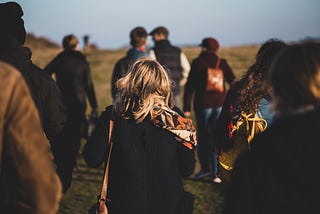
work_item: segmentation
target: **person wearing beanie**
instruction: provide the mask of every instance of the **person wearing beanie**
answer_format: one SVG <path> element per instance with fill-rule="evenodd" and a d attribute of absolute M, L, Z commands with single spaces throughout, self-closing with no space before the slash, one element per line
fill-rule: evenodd
<path fill-rule="evenodd" d="M 112 96 L 113 100 L 114 100 L 118 91 L 116 87 L 116 81 L 125 76 L 128 72 L 129 68 L 136 60 L 140 58 L 149 56 L 149 54 L 146 50 L 147 42 L 147 32 L 145 28 L 140 26 L 137 26 L 130 31 L 130 44 L 132 47 L 127 51 L 126 56 L 123 57 L 117 61 L 115 65 L 113 70 L 111 82 L 112 91 Z"/>
<path fill-rule="evenodd" d="M 190 116 L 192 108 L 191 104 L 193 99 L 193 112 L 194 110 L 197 124 L 198 144 L 197 152 L 201 166 L 201 170 L 196 174 L 195 179 L 197 180 L 212 176 L 213 182 L 216 183 L 220 183 L 221 181 L 217 174 L 218 169 L 216 152 L 212 136 L 214 125 L 220 113 L 226 93 L 225 83 L 231 84 L 234 80 L 235 76 L 231 68 L 225 59 L 219 57 L 217 53 L 219 46 L 218 42 L 215 38 L 209 37 L 203 39 L 200 45 L 202 48 L 200 55 L 192 61 L 190 74 L 189 74 L 185 88 L 183 102 L 183 109 L 186 116 Z M 223 74 L 224 87 L 223 91 L 210 91 L 206 90 L 207 76 L 207 67 L 215 68 L 217 67 L 221 69 Z"/>
<path fill-rule="evenodd" d="M 64 130 L 67 120 L 66 109 L 63 103 L 60 91 L 53 79 L 40 68 L 34 64 L 31 59 L 32 53 L 30 49 L 24 46 L 26 35 L 26 31 L 24 27 L 24 22 L 22 18 L 23 14 L 23 10 L 19 4 L 15 2 L 0 3 L 0 27 L 1 31 L 0 38 L 0 60 L 2 60 L 13 66 L 20 71 L 28 86 L 39 113 L 42 126 L 44 132 L 51 145 L 63 144 L 62 145 L 69 143 L 64 139 Z M 32 126 L 33 122 L 28 124 Z M 61 166 L 57 165 L 57 169 Z"/>
<path fill-rule="evenodd" d="M 161 65 L 165 67 L 167 71 L 169 76 L 173 82 L 172 88 L 174 101 L 177 108 L 182 108 L 181 103 L 181 99 L 182 89 L 186 82 L 190 69 L 190 65 L 188 60 L 186 56 L 179 47 L 173 46 L 168 39 L 169 35 L 169 32 L 167 28 L 163 26 L 158 26 L 148 34 L 151 35 L 154 42 L 154 47 L 150 51 L 150 56 L 158 61 Z"/>

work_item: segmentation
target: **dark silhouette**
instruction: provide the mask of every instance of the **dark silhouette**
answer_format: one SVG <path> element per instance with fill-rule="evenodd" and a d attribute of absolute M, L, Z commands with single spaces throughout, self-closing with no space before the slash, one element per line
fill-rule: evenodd
<path fill-rule="evenodd" d="M 221 69 L 223 74 L 223 84 L 224 86 L 226 81 L 229 85 L 235 80 L 235 75 L 226 60 L 221 58 L 217 55 L 219 44 L 216 39 L 209 37 L 204 39 L 203 39 L 201 44 L 202 50 L 199 56 L 193 60 L 190 73 L 187 80 L 184 93 L 184 104 L 183 109 L 186 116 L 190 116 L 191 112 L 191 103 L 193 99 L 193 110 L 194 110 L 197 123 L 198 141 L 199 141 L 197 150 L 199 159 L 201 166 L 201 170 L 196 174 L 195 179 L 201 179 L 205 177 L 212 176 L 213 182 L 216 183 L 220 183 L 221 181 L 217 174 L 217 168 L 216 143 L 213 139 L 212 135 L 216 134 L 213 131 L 214 125 L 220 113 L 224 100 L 227 91 L 225 85 L 223 91 L 209 91 L 206 89 L 207 77 L 207 68 L 209 67 L 216 68 L 217 67 Z"/>
<path fill-rule="evenodd" d="M 320 162 L 319 152 L 320 148 L 319 140 L 320 120 L 320 43 L 308 42 L 300 44 L 291 45 L 280 52 L 271 65 L 272 105 L 275 112 L 275 117 L 268 129 L 255 137 L 252 142 L 249 152 L 240 157 L 236 163 L 225 199 L 224 214 L 235 213 L 245 213 L 250 214 L 263 213 L 319 213 L 319 186 L 320 175 L 316 169 Z"/>
<path fill-rule="evenodd" d="M 0 86 L 0 124 L 1 122 L 0 137 L 0 213 L 35 213 L 39 214 L 44 213 L 54 214 L 57 213 L 61 196 L 61 184 L 57 175 L 56 175 L 48 144 L 42 130 L 38 111 L 31 96 L 27 86 L 22 76 L 17 70 L 5 63 L 0 62 L 0 78 L 2 82 Z"/>
<path fill-rule="evenodd" d="M 130 33 L 130 44 L 132 47 L 127 51 L 126 56 L 117 61 L 114 67 L 112 77 L 111 83 L 112 87 L 112 96 L 114 100 L 117 93 L 116 82 L 127 74 L 131 65 L 138 59 L 142 57 L 148 56 L 148 53 L 146 52 L 147 38 L 147 31 L 142 27 L 138 26 L 138 27 L 133 28 Z"/>
<path fill-rule="evenodd" d="M 67 118 L 66 110 L 62 100 L 61 93 L 53 79 L 31 61 L 31 56 L 32 54 L 29 48 L 23 46 L 26 38 L 26 32 L 24 26 L 24 22 L 22 18 L 23 12 L 19 4 L 12 2 L 0 4 L 0 26 L 1 30 L 0 37 L 0 59 L 12 65 L 20 71 L 28 86 L 34 101 L 39 112 L 42 125 L 42 127 L 52 147 L 67 143 L 63 137 L 63 130 L 65 126 Z M 60 167 L 58 163 L 57 167 Z"/>
<path fill-rule="evenodd" d="M 90 68 L 85 56 L 80 52 L 76 50 L 78 43 L 78 39 L 73 35 L 68 35 L 63 38 L 63 44 L 64 50 L 55 57 L 44 69 L 49 75 L 56 74 L 56 82 L 62 93 L 63 101 L 67 107 L 68 120 L 67 131 L 65 134 L 68 140 L 66 144 L 57 145 L 52 148 L 56 154 L 55 157 L 56 162 L 62 165 L 56 170 L 62 179 L 64 188 L 64 192 L 70 187 L 72 176 L 72 172 L 76 162 L 76 156 L 79 150 L 81 138 L 81 132 L 85 121 L 86 105 L 86 96 L 87 96 L 92 109 L 92 114 L 97 116 L 97 103 L 90 71 Z"/>
<path fill-rule="evenodd" d="M 110 213 L 158 214 L 162 213 L 175 214 L 180 213 L 191 214 L 193 207 L 193 195 L 184 191 L 181 176 L 188 176 L 194 171 L 195 163 L 193 147 L 196 143 L 195 130 L 190 119 L 183 118 L 169 107 L 172 94 L 169 79 L 164 69 L 157 61 L 148 59 L 139 59 L 133 65 L 127 75 L 119 80 L 117 85 L 119 92 L 113 106 L 107 107 L 100 117 L 102 127 L 93 134 L 93 138 L 87 142 L 84 148 L 84 156 L 87 163 L 91 166 L 98 167 L 106 159 L 108 150 L 106 141 L 109 121 L 112 117 L 114 121 L 113 138 L 114 146 L 112 150 L 110 164 L 108 194 L 111 200 Z"/>
<path fill-rule="evenodd" d="M 187 58 L 180 48 L 175 46 L 171 45 L 170 41 L 168 40 L 169 32 L 167 28 L 163 26 L 157 27 L 149 33 L 151 35 L 154 42 L 154 47 L 150 51 L 150 56 L 158 61 L 161 65 L 165 67 L 167 71 L 169 76 L 173 82 L 172 88 L 175 105 L 179 108 L 181 108 L 181 104 L 182 88 L 185 84 L 190 70 L 190 66 L 189 62 Z"/>

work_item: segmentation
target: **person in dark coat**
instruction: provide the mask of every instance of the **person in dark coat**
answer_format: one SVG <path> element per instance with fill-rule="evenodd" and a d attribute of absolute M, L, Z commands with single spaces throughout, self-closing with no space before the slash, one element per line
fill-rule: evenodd
<path fill-rule="evenodd" d="M 120 94 L 115 101 L 113 106 L 109 106 L 100 118 L 103 126 L 93 134 L 93 139 L 88 141 L 84 148 L 84 157 L 89 166 L 96 167 L 100 166 L 102 162 L 106 161 L 108 149 L 106 138 L 110 118 L 114 120 L 113 139 L 114 144 L 111 154 L 109 177 L 108 196 L 111 200 L 110 213 L 123 214 L 164 214 L 188 214 L 193 212 L 193 195 L 184 191 L 181 176 L 187 176 L 193 173 L 195 167 L 194 148 L 196 144 L 196 136 L 195 129 L 190 119 L 181 117 L 178 113 L 171 109 L 171 91 L 169 79 L 164 69 L 158 62 L 151 59 L 142 58 L 135 62 L 127 75 L 116 83 Z"/>
<path fill-rule="evenodd" d="M 85 56 L 80 52 L 76 50 L 78 44 L 78 40 L 74 35 L 70 34 L 63 38 L 63 44 L 64 50 L 55 57 L 44 69 L 49 75 L 55 74 L 57 84 L 61 91 L 63 100 L 67 108 L 68 120 L 66 135 L 69 144 L 62 145 L 58 145 L 52 148 L 56 154 L 56 161 L 63 165 L 58 170 L 59 175 L 64 179 L 62 179 L 64 186 L 64 192 L 68 189 L 71 183 L 72 176 L 72 172 L 76 162 L 76 156 L 78 153 L 80 145 L 82 130 L 84 127 L 86 108 L 86 98 L 87 96 L 92 110 L 91 115 L 97 115 L 97 102 L 95 94 L 93 82 L 91 76 L 90 68 Z"/>
<path fill-rule="evenodd" d="M 41 213 L 56 214 L 58 210 L 60 201 L 62 194 L 62 189 L 60 181 L 55 171 L 48 143 L 42 131 L 40 117 L 27 85 L 21 74 L 13 67 L 1 61 L 0 64 L 0 78 L 2 82 L 0 86 L 0 158 L 0 213 L 6 213 L 43 214 Z"/>
<path fill-rule="evenodd" d="M 25 47 L 24 45 L 26 37 L 26 31 L 24 27 L 24 22 L 22 18 L 23 14 L 23 10 L 19 4 L 15 2 L 0 3 L 0 26 L 1 30 L 0 37 L 0 59 L 17 68 L 24 78 L 28 86 L 39 113 L 42 127 L 52 147 L 67 143 L 63 136 L 63 133 L 66 125 L 67 117 L 65 105 L 63 103 L 60 91 L 53 79 L 37 66 L 33 64 L 31 57 L 32 53 L 29 48 Z M 61 167 L 58 163 L 57 168 Z"/>
<path fill-rule="evenodd" d="M 190 116 L 191 114 L 192 100 L 193 102 L 193 109 L 196 117 L 199 143 L 197 151 L 201 167 L 200 171 L 196 174 L 195 179 L 199 180 L 206 177 L 211 176 L 214 183 L 220 183 L 221 181 L 217 174 L 217 160 L 215 147 L 215 143 L 212 138 L 213 130 L 214 125 L 220 113 L 225 97 L 227 91 L 224 83 L 230 84 L 235 80 L 235 76 L 226 59 L 220 58 L 217 54 L 219 47 L 218 41 L 213 38 L 209 37 L 203 39 L 201 44 L 202 50 L 199 56 L 193 60 L 190 73 L 188 77 L 184 92 L 183 109 L 186 116 Z M 207 75 L 207 67 L 217 68 L 218 61 L 219 59 L 219 63 L 218 67 L 223 71 L 223 79 L 224 91 L 221 92 L 217 91 L 206 91 Z"/>
<path fill-rule="evenodd" d="M 172 88 L 173 94 L 173 98 L 176 106 L 181 109 L 182 108 L 181 104 L 182 90 L 187 80 L 188 75 L 190 71 L 190 65 L 188 60 L 186 56 L 183 51 L 179 47 L 172 45 L 168 38 L 169 36 L 169 31 L 166 27 L 162 26 L 158 26 L 148 34 L 151 35 L 154 42 L 154 47 L 150 51 L 150 56 L 158 61 L 161 65 L 165 67 L 171 80 L 173 81 Z"/>
<path fill-rule="evenodd" d="M 251 143 L 251 149 L 237 160 L 225 198 L 223 214 L 237 213 L 257 214 L 274 213 L 320 213 L 319 203 L 320 175 L 317 170 L 320 160 L 319 152 L 320 148 L 319 140 L 320 120 L 320 44 L 315 42 L 305 42 L 291 45 L 280 52 L 271 67 L 272 103 L 275 113 L 275 118 L 267 130 L 256 136 Z"/>
<path fill-rule="evenodd" d="M 116 96 L 117 92 L 116 84 L 117 80 L 125 76 L 128 72 L 130 67 L 134 62 L 136 60 L 142 57 L 148 56 L 149 55 L 147 51 L 146 52 L 147 38 L 147 32 L 144 27 L 139 26 L 134 28 L 133 28 L 130 33 L 130 44 L 132 47 L 127 51 L 126 56 L 125 56 L 117 61 L 115 65 L 113 70 L 111 82 L 112 91 L 112 97 L 114 101 Z"/>

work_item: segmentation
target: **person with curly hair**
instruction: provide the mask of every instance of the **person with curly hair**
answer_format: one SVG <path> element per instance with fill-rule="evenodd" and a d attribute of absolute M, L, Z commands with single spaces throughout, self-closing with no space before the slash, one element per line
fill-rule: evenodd
<path fill-rule="evenodd" d="M 227 94 L 223 105 L 221 113 L 217 121 L 217 124 L 215 128 L 215 139 L 217 143 L 218 151 L 221 152 L 221 150 L 228 151 L 234 146 L 231 140 L 233 127 L 242 112 L 258 114 L 270 124 L 274 113 L 270 110 L 270 103 L 272 91 L 270 82 L 268 80 L 268 75 L 271 64 L 277 54 L 287 46 L 284 42 L 276 39 L 270 39 L 263 44 L 258 51 L 255 57 L 255 61 L 249 68 L 239 81 L 236 82 L 232 85 Z M 223 167 L 219 167 L 219 172 L 224 179 L 228 180 L 231 172 L 226 170 Z"/>
<path fill-rule="evenodd" d="M 320 43 L 309 41 L 291 45 L 283 50 L 272 63 L 270 71 L 270 79 L 272 87 L 272 97 L 271 101 L 275 114 L 273 121 L 267 130 L 255 136 L 250 145 L 251 149 L 237 159 L 225 197 L 222 214 L 241 213 L 251 214 L 280 213 L 320 213 L 319 202 L 320 176 L 317 170 L 320 160 L 319 152 L 320 148 L 319 140 L 320 120 Z"/>

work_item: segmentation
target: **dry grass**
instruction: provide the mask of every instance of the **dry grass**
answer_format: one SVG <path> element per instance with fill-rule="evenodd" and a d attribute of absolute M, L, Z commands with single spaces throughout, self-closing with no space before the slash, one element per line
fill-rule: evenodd
<path fill-rule="evenodd" d="M 75 168 L 73 183 L 70 189 L 62 199 L 60 211 L 61 214 L 87 213 L 87 210 L 95 201 L 96 196 L 99 192 L 102 176 L 102 168 L 96 169 L 88 168 L 84 162 L 81 154 L 78 158 L 78 164 L 76 170 Z M 99 105 L 99 110 L 102 111 L 104 107 L 112 103 L 110 88 L 110 80 L 114 64 L 121 57 L 125 54 L 126 50 L 97 50 L 86 54 L 91 67 L 92 74 Z M 223 200 L 223 195 L 224 185 L 214 185 L 209 182 L 197 182 L 190 179 L 184 179 L 184 184 L 186 189 L 196 195 L 194 214 L 217 214 L 221 213 L 221 204 Z M 244 47 L 234 47 L 222 48 L 218 53 L 220 56 L 228 60 L 238 79 L 252 62 L 259 46 L 246 46 Z M 33 52 L 33 62 L 43 68 L 61 49 L 57 48 L 52 49 L 42 48 L 31 48 Z M 190 62 L 200 53 L 200 48 L 197 47 L 193 48 L 182 48 Z M 196 171 L 200 168 L 197 163 Z"/>

